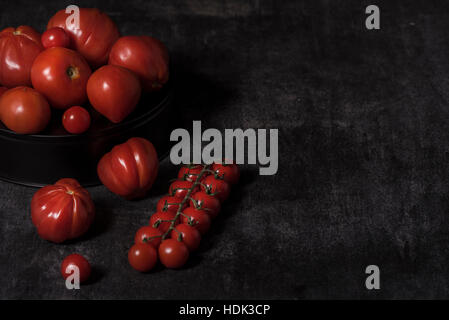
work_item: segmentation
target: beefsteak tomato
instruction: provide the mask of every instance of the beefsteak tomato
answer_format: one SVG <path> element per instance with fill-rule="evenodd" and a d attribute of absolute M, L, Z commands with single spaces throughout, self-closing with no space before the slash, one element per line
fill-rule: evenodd
<path fill-rule="evenodd" d="M 38 233 L 43 239 L 54 242 L 59 243 L 69 239 L 74 239 L 84 234 L 90 226 L 94 218 L 95 212 L 94 204 L 87 190 L 83 189 L 79 183 L 74 179 L 61 179 L 54 184 L 41 188 L 34 194 L 31 204 L 31 216 L 33 224 L 36 226 Z"/>
<path fill-rule="evenodd" d="M 99 162 L 97 168 L 98 175 L 102 183 L 112 192 L 128 199 L 134 199 L 144 196 L 154 183 L 158 172 L 159 163 L 157 153 L 152 143 L 145 139 L 135 137 L 122 144 L 116 146 L 108 153 L 103 156 Z"/>

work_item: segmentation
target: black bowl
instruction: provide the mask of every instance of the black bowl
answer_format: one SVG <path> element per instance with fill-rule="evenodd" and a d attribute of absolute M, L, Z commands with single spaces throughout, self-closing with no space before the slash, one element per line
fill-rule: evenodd
<path fill-rule="evenodd" d="M 168 118 L 172 104 L 173 96 L 173 86 L 169 83 L 160 91 L 143 95 L 136 109 L 129 117 L 119 124 L 113 124 L 94 110 L 91 106 L 87 106 L 92 118 L 92 124 L 89 130 L 81 135 L 70 135 L 62 127 L 62 117 L 63 111 L 52 109 L 52 118 L 51 122 L 45 131 L 38 135 L 23 135 L 15 133 L 9 130 L 0 123 L 0 179 L 7 181 L 24 185 L 38 187 L 53 183 L 62 178 L 75 178 L 84 186 L 91 186 L 99 184 L 96 168 L 99 159 L 115 145 L 122 143 L 132 137 L 143 137 L 152 142 L 156 149 L 160 159 L 167 155 L 170 145 L 169 137 L 172 129 Z"/>

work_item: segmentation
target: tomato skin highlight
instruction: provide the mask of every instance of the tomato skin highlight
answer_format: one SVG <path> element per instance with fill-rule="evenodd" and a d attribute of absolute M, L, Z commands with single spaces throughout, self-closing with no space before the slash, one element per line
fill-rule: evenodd
<path fill-rule="evenodd" d="M 87 83 L 87 92 L 88 98 L 93 107 L 101 114 L 114 123 L 118 123 L 122 121 L 134 110 L 138 103 L 141 95 L 141 88 L 139 80 L 135 74 L 123 67 L 107 65 L 100 68 L 92 74 Z"/>
<path fill-rule="evenodd" d="M 85 60 L 79 53 L 69 49 L 60 47 L 54 47 L 45 50 L 37 56 L 31 68 L 31 80 L 34 88 L 45 96 L 52 107 L 60 109 L 66 109 L 72 106 L 81 105 L 87 100 L 86 86 L 91 73 L 91 69 Z"/>
<path fill-rule="evenodd" d="M 91 122 L 91 118 L 89 112 L 85 109 L 79 106 L 75 106 L 66 110 L 63 115 L 62 122 L 64 127 L 67 132 L 74 134 L 80 134 L 85 132 L 89 129 Z"/>
<path fill-rule="evenodd" d="M 31 217 L 40 237 L 46 240 L 58 243 L 81 236 L 86 232 L 92 223 L 95 215 L 95 206 L 88 192 L 74 179 L 65 178 L 58 181 L 53 185 L 46 186 L 38 190 L 34 195 L 31 202 Z"/>
<path fill-rule="evenodd" d="M 239 180 L 240 176 L 240 170 L 237 164 L 220 164 L 214 163 L 211 168 L 216 174 L 226 182 L 232 185 L 237 184 Z"/>
<path fill-rule="evenodd" d="M 70 38 L 63 28 L 58 27 L 54 27 L 47 30 L 42 34 L 41 39 L 42 44 L 44 48 L 58 47 L 62 47 L 69 48 L 70 46 Z"/>
<path fill-rule="evenodd" d="M 41 37 L 39 33 L 31 27 L 27 26 L 21 26 L 17 28 L 10 27 L 5 29 L 0 32 L 0 85 L 10 88 L 21 86 L 31 86 L 31 80 L 30 73 L 32 65 L 35 59 L 40 53 L 44 49 L 41 43 Z"/>
<path fill-rule="evenodd" d="M 156 248 L 160 245 L 161 241 L 162 232 L 157 228 L 155 228 L 150 225 L 148 226 L 144 226 L 139 229 L 136 233 L 134 239 L 136 244 L 138 243 L 149 244 Z M 144 240 L 146 237 L 147 241 L 145 243 Z"/>
<path fill-rule="evenodd" d="M 194 251 L 199 247 L 201 240 L 201 235 L 199 231 L 195 228 L 194 227 L 187 224 L 180 224 L 176 226 L 175 230 L 172 230 L 170 235 L 172 239 L 177 240 L 181 234 L 182 241 L 186 246 L 189 250 L 190 252 Z"/>
<path fill-rule="evenodd" d="M 26 87 L 17 87 L 4 92 L 0 99 L 0 119 L 8 129 L 21 134 L 36 134 L 44 130 L 50 121 L 51 115 L 50 107 L 44 96 L 32 88 Z"/>
<path fill-rule="evenodd" d="M 154 268 L 157 262 L 157 252 L 155 248 L 151 245 L 147 244 L 137 243 L 132 246 L 128 252 L 128 260 L 130 265 L 136 270 L 140 272 L 147 272 Z"/>
<path fill-rule="evenodd" d="M 75 266 L 79 268 L 80 283 L 87 281 L 91 273 L 91 267 L 87 259 L 81 255 L 77 254 L 71 254 L 64 259 L 61 265 L 61 273 L 64 279 L 66 279 L 74 272 L 67 268 L 71 266 Z"/>
<path fill-rule="evenodd" d="M 167 220 L 172 220 L 174 219 L 176 215 L 174 212 L 170 211 L 165 211 L 167 212 L 157 212 L 151 216 L 150 220 L 149 221 L 149 226 L 154 227 L 156 222 L 160 220 L 164 220 L 166 221 L 161 221 L 157 227 L 158 230 L 162 233 L 166 233 L 169 229 L 171 225 L 171 222 Z M 175 221 L 175 226 L 180 222 L 176 221 Z"/>
<path fill-rule="evenodd" d="M 156 151 L 151 142 L 143 138 L 134 137 L 122 144 L 117 145 L 108 153 L 103 156 L 99 162 L 97 168 L 98 175 L 101 181 L 110 191 L 127 199 L 135 199 L 144 196 L 154 183 L 158 172 L 159 163 Z"/>
<path fill-rule="evenodd" d="M 214 218 L 218 215 L 221 209 L 221 205 L 219 200 L 214 196 L 210 195 L 203 191 L 198 191 L 191 196 L 192 199 L 190 201 L 190 207 L 199 208 L 201 209 L 213 219 Z"/>
<path fill-rule="evenodd" d="M 215 196 L 222 203 L 229 197 L 230 191 L 231 191 L 230 186 L 227 182 L 221 179 L 217 179 L 214 175 L 210 175 L 203 179 L 201 188 L 202 190 Z"/>
<path fill-rule="evenodd" d="M 183 210 L 183 215 L 181 215 L 181 223 L 185 224 L 189 224 L 190 220 L 189 221 L 190 218 L 192 222 L 192 226 L 197 229 L 200 233 L 202 235 L 206 233 L 210 228 L 211 224 L 211 220 L 210 216 L 205 212 L 207 211 L 195 209 L 194 207 L 187 207 L 187 208 Z"/>
<path fill-rule="evenodd" d="M 189 251 L 185 244 L 179 241 L 172 239 L 165 239 L 160 245 L 158 250 L 159 254 L 159 258 L 162 264 L 168 268 L 174 269 L 181 268 L 187 262 L 189 255 Z"/>
<path fill-rule="evenodd" d="M 147 92 L 159 90 L 169 80 L 169 59 L 168 52 L 164 44 L 157 39 L 147 36 L 125 36 L 118 39 L 111 48 L 108 64 L 112 65 L 116 65 L 124 67 L 136 73 L 141 81 L 142 89 Z"/>
<path fill-rule="evenodd" d="M 96 68 L 107 63 L 110 51 L 112 46 L 120 36 L 117 26 L 108 15 L 95 8 L 80 8 L 80 24 L 78 30 L 74 24 L 67 26 L 66 21 L 71 14 L 65 12 L 65 8 L 59 11 L 48 21 L 47 30 L 56 27 L 63 28 L 69 36 L 74 49 L 82 55 L 88 62 L 92 68 Z"/>

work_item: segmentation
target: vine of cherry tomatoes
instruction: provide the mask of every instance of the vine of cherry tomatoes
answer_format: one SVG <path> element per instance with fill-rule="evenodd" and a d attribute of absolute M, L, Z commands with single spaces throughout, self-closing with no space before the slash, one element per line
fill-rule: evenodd
<path fill-rule="evenodd" d="M 188 260 L 191 253 L 199 247 L 202 236 L 209 230 L 212 220 L 220 213 L 221 203 L 227 199 L 231 190 L 231 185 L 238 182 L 240 174 L 238 166 L 234 164 L 215 164 L 209 165 L 193 165 L 183 166 L 178 173 L 178 179 L 171 183 L 168 194 L 159 200 L 157 206 L 157 212 L 152 215 L 148 225 L 141 227 L 134 236 L 134 245 L 128 250 L 128 261 L 133 268 L 141 272 L 148 272 L 156 266 L 158 260 L 167 268 L 175 269 L 183 267 Z"/>

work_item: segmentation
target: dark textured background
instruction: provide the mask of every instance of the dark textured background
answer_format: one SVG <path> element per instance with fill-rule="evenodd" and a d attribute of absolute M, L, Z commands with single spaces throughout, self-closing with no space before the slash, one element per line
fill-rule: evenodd
<path fill-rule="evenodd" d="M 146 223 L 177 169 L 165 159 L 156 185 L 148 198 L 137 202 L 127 202 L 100 187 L 90 189 L 98 209 L 97 220 L 87 236 L 70 244 L 56 245 L 40 240 L 31 224 L 29 206 L 34 189 L 0 182 L 0 298 L 148 298 L 152 299 L 179 298 L 449 298 L 449 220 L 448 216 L 449 104 L 449 7 L 446 1 L 375 1 L 381 7 L 381 31 L 368 31 L 364 27 L 366 1 L 201 1 L 76 1 L 79 6 L 96 6 L 110 14 L 124 34 L 147 34 L 160 38 L 169 46 L 178 77 L 177 106 L 183 110 L 182 120 L 202 119 L 203 127 L 230 128 L 279 128 L 280 167 L 277 176 L 258 176 L 256 166 L 245 166 L 241 184 L 236 188 L 210 233 L 203 240 L 201 248 L 184 269 L 176 271 L 160 269 L 150 274 L 139 274 L 129 267 L 126 254 L 137 228 Z M 29 23 L 41 31 L 52 14 L 72 1 L 0 1 L 0 27 Z M 59 273 L 60 261 L 74 251 L 87 256 L 97 270 L 93 281 L 78 291 L 67 291 Z M 370 263 L 381 267 L 381 291 L 366 291 L 364 269 Z"/>

